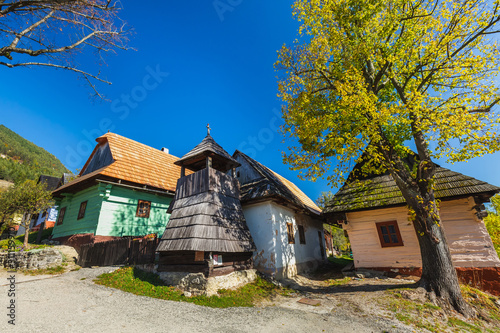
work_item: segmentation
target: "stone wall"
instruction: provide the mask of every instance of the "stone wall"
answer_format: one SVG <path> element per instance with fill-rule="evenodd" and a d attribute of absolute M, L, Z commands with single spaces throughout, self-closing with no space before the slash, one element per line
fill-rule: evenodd
<path fill-rule="evenodd" d="M 166 272 L 159 272 L 158 274 L 163 281 L 167 284 L 175 287 L 184 291 L 187 296 L 194 295 L 205 295 L 209 296 L 216 295 L 219 289 L 231 289 L 240 287 L 255 280 L 257 276 L 255 269 L 236 271 L 226 275 L 206 278 L 203 273 Z"/>
<path fill-rule="evenodd" d="M 0 252 L 0 266 L 9 269 L 42 269 L 62 263 L 62 254 L 57 250 L 49 248 L 45 248 L 43 249 L 36 249 L 31 251 L 13 252 Z"/>

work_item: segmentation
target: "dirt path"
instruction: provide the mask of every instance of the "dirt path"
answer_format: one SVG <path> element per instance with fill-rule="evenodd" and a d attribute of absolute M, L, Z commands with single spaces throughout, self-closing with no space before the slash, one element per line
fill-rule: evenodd
<path fill-rule="evenodd" d="M 94 269 L 89 268 L 71 272 L 56 277 L 44 276 L 27 277 L 16 273 L 16 326 L 8 325 L 6 313 L 0 316 L 0 331 L 5 332 L 195 332 L 381 332 L 410 332 L 414 330 L 396 321 L 362 312 L 352 312 L 343 310 L 349 295 L 344 292 L 337 295 L 314 293 L 315 297 L 320 298 L 321 305 L 316 307 L 297 303 L 296 301 L 308 293 L 295 295 L 296 297 L 276 300 L 276 306 L 245 308 L 213 309 L 187 303 L 166 301 L 139 296 L 93 284 L 92 279 L 98 275 L 113 270 L 108 266 Z M 7 278 L 10 274 L 0 270 L 0 306 L 5 313 L 9 304 Z"/>

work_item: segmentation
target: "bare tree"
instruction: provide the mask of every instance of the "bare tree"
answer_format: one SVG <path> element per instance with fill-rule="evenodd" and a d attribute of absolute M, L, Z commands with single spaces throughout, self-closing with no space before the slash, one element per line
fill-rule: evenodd
<path fill-rule="evenodd" d="M 102 78 L 100 72 L 92 73 L 82 70 L 75 60 L 75 54 L 86 48 L 92 49 L 99 65 L 103 65 L 103 54 L 109 52 L 114 52 L 118 49 L 129 49 L 126 45 L 128 32 L 123 21 L 119 19 L 118 14 L 121 8 L 119 3 L 109 0 L 0 0 L 0 64 L 11 68 L 23 66 L 25 67 L 40 66 L 56 68 L 72 71 L 81 75 L 91 87 L 98 97 L 102 97 L 98 92 L 94 84 L 95 80 L 110 84 L 110 82 Z M 37 61 L 32 61 L 32 57 L 37 57 Z"/>

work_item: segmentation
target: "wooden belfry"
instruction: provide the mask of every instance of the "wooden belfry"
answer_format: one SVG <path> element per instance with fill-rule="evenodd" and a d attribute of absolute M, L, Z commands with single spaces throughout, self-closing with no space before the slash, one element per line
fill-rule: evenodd
<path fill-rule="evenodd" d="M 206 277 L 224 275 L 234 271 L 252 268 L 252 256 L 255 246 L 244 218 L 240 201 L 239 181 L 234 176 L 234 168 L 240 165 L 210 136 L 210 129 L 207 125 L 207 136 L 194 148 L 175 163 L 181 167 L 181 177 L 178 181 L 174 200 L 171 206 L 171 216 L 157 249 L 159 253 L 158 272 L 203 272 Z M 186 176 L 185 168 L 195 172 Z"/>

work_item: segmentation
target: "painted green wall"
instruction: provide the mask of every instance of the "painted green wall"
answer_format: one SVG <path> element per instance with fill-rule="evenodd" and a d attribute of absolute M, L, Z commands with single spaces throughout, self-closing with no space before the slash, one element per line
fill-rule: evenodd
<path fill-rule="evenodd" d="M 99 189 L 97 185 L 81 191 L 73 195 L 66 196 L 61 202 L 57 201 L 59 213 L 62 208 L 66 207 L 66 211 L 62 225 L 55 225 L 52 234 L 54 238 L 76 234 L 89 233 L 95 233 L 100 212 L 102 199 L 99 195 Z M 81 202 L 88 200 L 84 218 L 78 220 L 77 218 Z"/>
<path fill-rule="evenodd" d="M 173 198 L 146 192 L 138 191 L 128 188 L 102 183 L 79 192 L 73 196 L 66 197 L 58 202 L 59 208 L 67 207 L 63 224 L 54 226 L 53 238 L 61 237 L 75 234 L 90 233 L 103 236 L 142 236 L 156 232 L 161 238 L 170 216 L 166 212 Z M 148 218 L 136 217 L 138 200 L 151 201 L 151 210 Z M 77 220 L 80 203 L 88 199 L 86 213 L 83 219 Z"/>
<path fill-rule="evenodd" d="M 113 186 L 108 196 L 103 201 L 96 235 L 117 236 L 141 236 L 153 233 L 159 234 L 160 238 L 164 231 L 170 216 L 171 215 L 166 213 L 172 199 L 173 198 L 117 186 Z M 139 200 L 151 201 L 151 208 L 149 218 L 140 217 L 136 217 L 137 206 Z"/>

